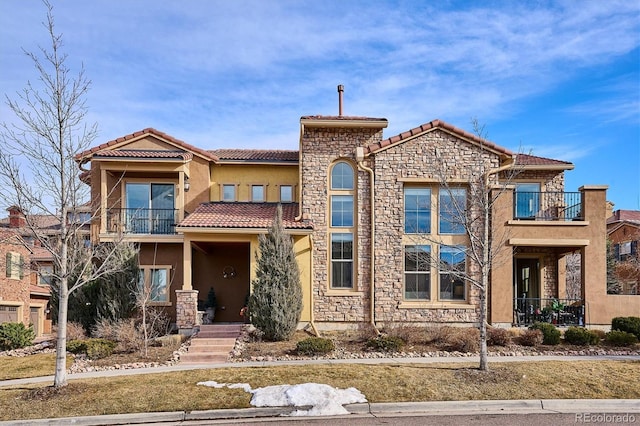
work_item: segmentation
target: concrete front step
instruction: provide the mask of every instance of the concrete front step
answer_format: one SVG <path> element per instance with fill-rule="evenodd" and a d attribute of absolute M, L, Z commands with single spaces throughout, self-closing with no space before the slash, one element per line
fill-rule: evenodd
<path fill-rule="evenodd" d="M 192 339 L 188 352 L 181 356 L 181 363 L 190 364 L 221 363 L 226 361 L 235 344 L 236 338 L 239 336 L 243 325 L 229 324 L 200 325 L 200 330 Z"/>
<path fill-rule="evenodd" d="M 181 357 L 181 363 L 190 364 L 200 364 L 219 363 L 226 363 L 229 353 L 218 354 L 184 353 Z"/>

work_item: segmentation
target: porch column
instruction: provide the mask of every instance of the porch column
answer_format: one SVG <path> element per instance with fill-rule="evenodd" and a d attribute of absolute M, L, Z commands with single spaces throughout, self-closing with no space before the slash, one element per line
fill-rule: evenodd
<path fill-rule="evenodd" d="M 192 290 L 192 254 L 191 241 L 186 234 L 184 238 L 183 249 L 183 279 L 182 290 Z"/>
<path fill-rule="evenodd" d="M 176 290 L 176 324 L 179 330 L 179 333 L 189 335 L 192 333 L 194 327 L 197 323 L 197 308 L 198 290 Z"/>
<path fill-rule="evenodd" d="M 513 297 L 513 248 L 505 237 L 499 241 L 493 241 L 494 256 L 491 267 L 489 293 L 489 311 L 488 320 L 491 325 L 510 325 L 514 322 Z M 491 227 L 493 236 L 497 238 L 505 234 L 504 228 L 513 215 L 513 187 L 507 187 L 498 196 L 493 206 Z M 491 196 L 495 198 L 500 189 L 492 190 Z"/>

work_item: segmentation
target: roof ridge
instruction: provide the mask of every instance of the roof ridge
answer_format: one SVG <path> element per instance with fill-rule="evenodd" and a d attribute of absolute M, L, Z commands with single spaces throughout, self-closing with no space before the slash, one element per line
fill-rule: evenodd
<path fill-rule="evenodd" d="M 386 139 L 379 142 L 375 142 L 365 147 L 365 150 L 369 153 L 374 153 L 389 146 L 411 138 L 433 129 L 439 128 L 456 134 L 467 139 L 473 140 L 474 142 L 485 145 L 496 151 L 503 153 L 506 155 L 513 155 L 513 152 L 490 141 L 445 122 L 439 119 L 435 119 L 431 121 Z"/>
<path fill-rule="evenodd" d="M 144 129 L 106 142 L 77 154 L 75 156 L 76 161 L 79 161 L 86 157 L 99 151 L 141 136 L 148 134 L 162 138 L 170 142 L 180 146 L 188 150 L 199 154 L 214 161 L 218 161 L 218 158 L 210 152 L 187 143 L 168 134 L 151 127 L 149 127 Z"/>

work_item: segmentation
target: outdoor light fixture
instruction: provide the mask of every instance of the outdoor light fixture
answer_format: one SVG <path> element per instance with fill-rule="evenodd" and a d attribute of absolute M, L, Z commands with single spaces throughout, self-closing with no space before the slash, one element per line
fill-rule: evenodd
<path fill-rule="evenodd" d="M 184 191 L 187 192 L 189 191 L 190 187 L 189 177 L 185 175 L 184 182 Z"/>
<path fill-rule="evenodd" d="M 236 276 L 236 272 L 233 266 L 226 266 L 223 270 L 223 278 L 226 279 L 231 279 L 235 277 Z"/>

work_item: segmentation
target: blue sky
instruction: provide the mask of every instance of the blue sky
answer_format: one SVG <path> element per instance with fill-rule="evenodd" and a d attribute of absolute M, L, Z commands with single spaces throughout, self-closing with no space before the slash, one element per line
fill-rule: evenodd
<path fill-rule="evenodd" d="M 609 184 L 608 198 L 619 209 L 640 209 L 640 3 L 633 1 L 437 1 L 209 1 L 201 0 L 169 1 L 53 0 L 57 31 L 62 33 L 71 66 L 83 64 L 93 84 L 87 101 L 91 121 L 97 122 L 101 131 L 96 144 L 151 126 L 207 150 L 222 147 L 298 149 L 300 115 L 337 115 L 337 84 L 345 85 L 344 114 L 388 118 L 385 138 L 438 118 L 469 131 L 472 116 L 485 125 L 490 140 L 510 149 L 573 162 L 576 168 L 566 174 L 566 191 L 575 191 L 581 185 Z M 49 43 L 44 27 L 45 7 L 36 0 L 0 0 L 0 92 L 12 96 L 37 75 L 21 48 L 32 51 Z M 14 120 L 2 104 L 0 118 L 4 122 Z"/>

